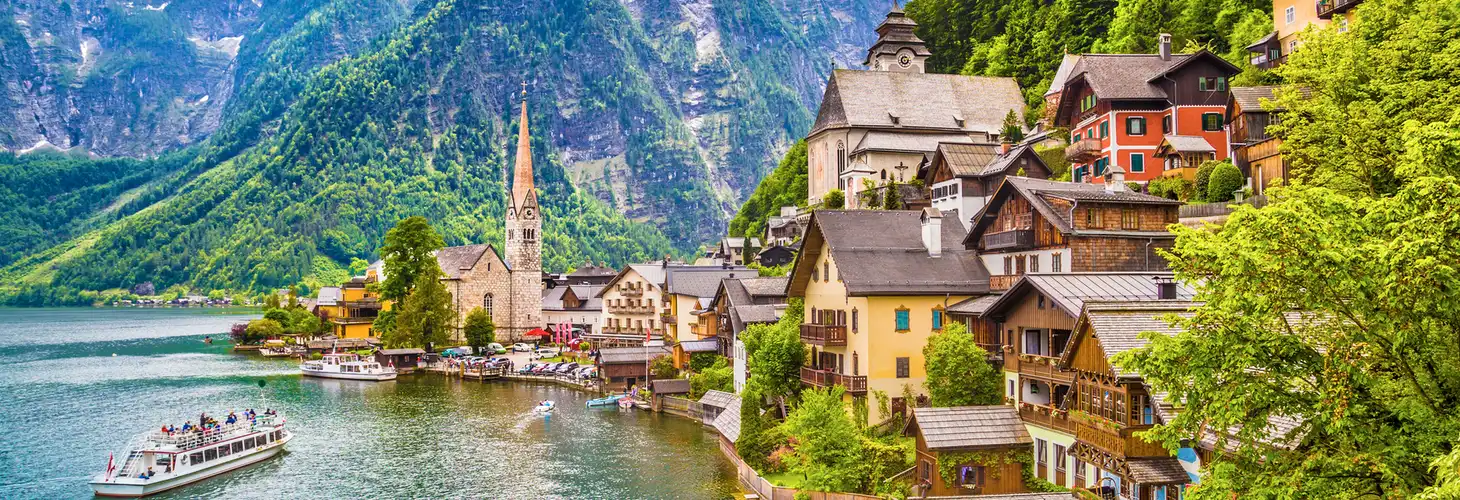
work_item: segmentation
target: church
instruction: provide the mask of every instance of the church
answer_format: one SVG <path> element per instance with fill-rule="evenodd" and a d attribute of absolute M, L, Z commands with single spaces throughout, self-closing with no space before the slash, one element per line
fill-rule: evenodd
<path fill-rule="evenodd" d="M 459 321 L 477 307 L 482 307 L 491 314 L 495 325 L 497 343 L 509 343 L 519 341 L 531 330 L 542 327 L 541 215 L 534 186 L 525 88 L 522 95 L 518 141 L 513 177 L 504 216 L 505 253 L 499 253 L 490 243 L 443 248 L 435 255 L 443 273 L 441 280 L 453 297 L 452 307 Z M 459 327 L 455 338 L 463 340 Z"/>

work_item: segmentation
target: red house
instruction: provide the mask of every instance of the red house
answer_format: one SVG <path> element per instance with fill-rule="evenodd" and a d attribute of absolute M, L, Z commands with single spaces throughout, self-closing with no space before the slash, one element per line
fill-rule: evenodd
<path fill-rule="evenodd" d="M 1070 129 L 1072 139 L 1065 156 L 1072 162 L 1072 181 L 1100 183 L 1109 166 L 1118 165 L 1125 170 L 1125 180 L 1144 183 L 1163 174 L 1164 163 L 1154 155 L 1166 137 L 1178 137 L 1189 142 L 1189 138 L 1198 138 L 1210 144 L 1218 160 L 1228 158 L 1229 152 L 1225 123 L 1225 105 L 1229 97 L 1229 79 L 1239 72 L 1238 68 L 1205 50 L 1189 54 L 1171 54 L 1171 35 L 1161 34 L 1159 54 L 1088 54 L 1066 58 L 1054 83 L 1060 90 L 1049 94 L 1056 103 L 1054 125 Z"/>

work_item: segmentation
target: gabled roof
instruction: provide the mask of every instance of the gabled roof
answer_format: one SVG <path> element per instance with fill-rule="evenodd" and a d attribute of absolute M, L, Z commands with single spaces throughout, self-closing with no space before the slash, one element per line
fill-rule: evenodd
<path fill-rule="evenodd" d="M 1279 34 L 1277 31 L 1273 31 L 1249 45 L 1245 47 L 1247 50 L 1260 52 L 1268 45 L 1277 39 Z"/>
<path fill-rule="evenodd" d="M 739 284 L 743 286 L 749 296 L 753 298 L 758 297 L 764 297 L 773 298 L 777 297 L 784 298 L 786 295 L 786 288 L 789 278 L 787 277 L 756 277 L 752 278 L 738 279 Z"/>
<path fill-rule="evenodd" d="M 682 341 L 678 344 L 683 351 L 688 353 L 703 352 L 717 352 L 719 348 L 718 340 L 711 338 L 706 339 Z"/>
<path fill-rule="evenodd" d="M 496 256 L 495 250 L 490 244 L 477 244 L 442 248 L 435 253 L 437 261 L 444 275 L 443 279 L 452 280 L 457 280 L 473 269 L 476 265 L 489 250 Z"/>
<path fill-rule="evenodd" d="M 740 433 L 740 417 L 742 400 L 739 396 L 731 395 L 729 401 L 724 404 L 723 409 L 712 422 L 712 426 L 726 439 L 733 443 L 738 440 Z"/>
<path fill-rule="evenodd" d="M 340 287 L 321 287 L 318 291 L 316 304 L 320 306 L 331 306 L 335 305 L 342 300 L 342 291 Z"/>
<path fill-rule="evenodd" d="M 1023 97 L 1014 79 L 1005 77 L 983 77 L 927 73 L 870 71 L 837 69 L 830 76 L 810 137 L 828 128 L 851 127 L 885 129 L 914 129 L 998 133 L 1002 128 L 1003 119 L 1010 110 L 1020 115 L 1024 108 Z"/>
<path fill-rule="evenodd" d="M 737 306 L 731 309 L 732 321 L 740 324 L 734 325 L 737 328 L 743 328 L 744 325 L 758 323 L 774 323 L 778 321 L 785 311 L 785 305 L 776 305 L 767 304 L 763 305 L 757 305 Z"/>
<path fill-rule="evenodd" d="M 1076 332 L 1082 331 L 1082 326 L 1088 325 L 1107 360 L 1123 352 L 1145 346 L 1149 342 L 1139 337 L 1142 332 L 1154 332 L 1173 337 L 1180 332 L 1179 328 L 1170 324 L 1166 317 L 1173 314 L 1182 317 L 1190 317 L 1192 309 L 1200 305 L 1186 296 L 1185 300 L 1161 301 L 1134 299 L 1130 300 L 1110 299 L 1098 302 L 1092 301 L 1086 304 L 1082 314 L 1077 313 Z M 1077 334 L 1065 352 L 1061 361 L 1066 367 L 1072 359 L 1074 351 L 1083 343 L 1083 337 Z M 1133 373 L 1123 373 L 1119 367 L 1111 363 L 1112 374 L 1119 378 L 1134 378 L 1139 376 Z"/>
<path fill-rule="evenodd" d="M 570 278 L 596 277 L 611 276 L 617 275 L 618 271 L 610 267 L 594 265 L 591 261 L 583 265 L 567 275 Z"/>
<path fill-rule="evenodd" d="M 1044 95 L 1049 96 L 1063 91 L 1066 82 L 1074 68 L 1080 59 L 1080 55 L 1076 54 L 1064 54 L 1061 62 L 1053 78 L 1049 87 Z"/>
<path fill-rule="evenodd" d="M 708 390 L 699 401 L 702 405 L 709 406 L 721 409 L 725 409 L 733 400 L 738 399 L 735 395 L 727 392 L 716 390 Z"/>
<path fill-rule="evenodd" d="M 1070 210 L 1059 210 L 1052 205 L 1052 200 L 1062 200 L 1070 202 L 1089 202 L 1180 206 L 1182 202 L 1131 191 L 1107 191 L 1104 184 L 1077 183 L 1012 176 L 1007 176 L 989 198 L 988 203 L 972 219 L 973 225 L 963 241 L 970 246 L 996 218 L 998 212 L 1006 201 L 1014 196 L 1023 197 L 1047 221 L 1062 233 L 1075 235 L 1086 234 L 1117 235 L 1125 234 L 1140 237 L 1175 238 L 1165 231 L 1087 230 L 1077 230 L 1073 227 Z"/>
<path fill-rule="evenodd" d="M 672 354 L 668 347 L 660 346 L 648 347 L 603 348 L 599 352 L 600 363 L 605 364 L 645 363 L 663 355 Z"/>
<path fill-rule="evenodd" d="M 1087 302 L 1104 301 L 1157 301 L 1157 279 L 1172 279 L 1172 273 L 1144 273 L 1094 272 L 1090 273 L 1045 274 L 1025 274 L 993 303 L 987 306 L 984 314 L 999 314 L 1020 301 L 1027 292 L 1036 291 L 1042 294 L 1056 307 L 1072 318 L 1078 318 Z M 1196 290 L 1178 281 L 1177 286 L 1177 301 L 1190 301 L 1195 295 Z"/>
<path fill-rule="evenodd" d="M 1240 70 L 1225 60 L 1205 50 L 1187 54 L 1172 54 L 1164 60 L 1159 54 L 1082 54 L 1073 66 L 1068 77 L 1064 81 L 1062 94 L 1074 95 L 1071 91 L 1087 85 L 1102 101 L 1155 101 L 1170 102 L 1171 98 L 1161 84 L 1164 78 L 1197 61 L 1207 61 L 1223 70 L 1228 77 L 1237 74 Z M 1067 125 L 1076 110 L 1075 104 L 1079 99 L 1061 98 L 1055 124 Z"/>
<path fill-rule="evenodd" d="M 950 313 L 965 314 L 979 316 L 983 315 L 987 309 L 998 301 L 1002 294 L 991 294 L 969 298 L 949 306 L 946 310 Z"/>
<path fill-rule="evenodd" d="M 987 293 L 989 276 L 978 256 L 958 243 L 964 238 L 963 225 L 950 221 L 941 224 L 941 256 L 931 257 L 923 245 L 921 233 L 923 211 L 843 210 L 819 210 L 813 213 L 802 251 L 796 257 L 787 295 L 800 296 L 810 279 L 811 265 L 819 259 L 823 240 L 828 246 L 839 271 L 836 278 L 846 285 L 848 296 L 884 295 L 977 294 Z"/>
<path fill-rule="evenodd" d="M 602 305 L 600 295 L 604 285 L 565 285 L 543 289 L 542 308 L 546 311 L 560 311 L 564 310 L 581 311 L 602 311 Z M 564 304 L 564 296 L 570 290 L 581 302 L 583 306 L 569 309 Z"/>
<path fill-rule="evenodd" d="M 1264 99 L 1271 101 L 1275 100 L 1275 92 L 1280 86 L 1256 86 L 1252 87 L 1232 87 L 1230 90 L 1230 99 L 1232 103 L 1237 105 L 1243 113 L 1264 112 L 1269 112 L 1263 109 L 1261 102 Z M 1276 109 L 1273 111 L 1279 111 L 1282 109 Z"/>
<path fill-rule="evenodd" d="M 685 394 L 691 392 L 691 385 L 689 379 L 656 379 L 651 382 L 651 387 L 654 394 Z"/>
<path fill-rule="evenodd" d="M 940 133 L 932 134 L 874 130 L 866 133 L 850 151 L 853 155 L 868 151 L 903 152 L 925 154 L 930 153 L 937 149 L 939 145 L 944 143 L 955 144 L 972 144 L 973 140 L 965 133 Z"/>
<path fill-rule="evenodd" d="M 1215 153 L 1215 149 L 1205 138 L 1198 136 L 1167 135 L 1163 138 L 1163 142 L 1157 149 L 1162 150 L 1168 149 L 1175 152 L 1182 153 Z"/>
<path fill-rule="evenodd" d="M 1188 475 L 1178 459 L 1173 457 L 1159 457 L 1155 458 L 1132 458 L 1127 461 L 1130 473 L 1130 480 L 1142 484 L 1169 484 L 1174 483 L 1185 484 L 1195 482 L 1195 478 Z"/>
<path fill-rule="evenodd" d="M 908 426 L 922 436 L 927 448 L 934 451 L 944 451 L 1028 445 L 1033 441 L 1014 407 L 1001 405 L 989 406 L 973 406 L 942 408 L 915 408 Z"/>
<path fill-rule="evenodd" d="M 714 296 L 723 279 L 730 278 L 758 276 L 758 272 L 747 268 L 724 269 L 719 267 L 685 267 L 675 268 L 671 267 L 668 272 L 666 288 L 669 293 L 679 295 L 686 295 L 701 298 L 709 298 Z"/>

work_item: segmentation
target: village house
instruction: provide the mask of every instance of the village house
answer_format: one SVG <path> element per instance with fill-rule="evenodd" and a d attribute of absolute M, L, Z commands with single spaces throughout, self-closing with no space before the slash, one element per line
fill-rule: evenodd
<path fill-rule="evenodd" d="M 596 265 L 590 261 L 584 264 L 565 276 L 566 284 L 573 285 L 607 285 L 618 273 L 618 271 L 609 266 Z"/>
<path fill-rule="evenodd" d="M 784 313 L 786 306 L 786 289 L 788 277 L 752 277 L 723 279 L 707 309 L 700 314 L 699 332 L 710 332 L 719 341 L 720 353 L 731 358 L 734 372 L 734 386 L 737 391 L 743 388 L 747 375 L 745 347 L 739 336 L 749 325 L 776 323 Z"/>
<path fill-rule="evenodd" d="M 939 144 L 929 160 L 921 166 L 919 176 L 924 185 L 928 187 L 931 206 L 956 219 L 967 231 L 972 225 L 971 218 L 983 209 L 990 197 L 1006 176 L 1012 175 L 1046 180 L 1052 174 L 1049 168 L 1030 146 L 1023 144 L 1016 146 L 1006 142 L 1002 144 L 979 144 L 951 143 Z"/>
<path fill-rule="evenodd" d="M 1071 395 L 1078 393 L 1076 374 L 1060 368 L 1060 358 L 1067 353 L 1085 304 L 1094 301 L 1156 301 L 1173 303 L 1189 301 L 1194 295 L 1194 290 L 1173 281 L 1169 273 L 1072 273 L 1056 275 L 1025 275 L 1013 287 L 986 306 L 980 317 L 1002 329 L 1004 387 L 1006 400 L 1015 406 L 1033 438 L 1036 476 L 1066 487 L 1088 484 L 1092 477 L 1083 460 L 1069 456 L 1076 444 L 1079 424 L 1069 416 Z"/>
<path fill-rule="evenodd" d="M 602 301 L 598 296 L 605 285 L 588 285 L 563 285 L 542 290 L 542 302 L 543 320 L 548 328 L 555 329 L 560 325 L 567 325 L 571 328 L 579 330 L 584 335 L 597 334 L 601 331 L 602 309 Z"/>
<path fill-rule="evenodd" d="M 990 289 L 1005 290 L 1022 275 L 1112 271 L 1165 271 L 1167 261 L 1156 253 L 1158 249 L 1169 249 L 1175 238 L 1165 227 L 1178 221 L 1179 201 L 1128 191 L 1123 182 L 1115 181 L 1098 185 L 1032 179 L 1009 176 L 996 190 L 983 210 L 975 216 L 972 227 L 963 243 L 968 250 L 976 251 L 991 276 Z M 1106 173 L 1117 179 L 1121 174 L 1117 169 Z"/>
<path fill-rule="evenodd" d="M 602 387 L 604 390 L 620 392 L 635 387 L 646 387 L 652 378 L 649 369 L 649 364 L 654 358 L 671 355 L 669 348 L 661 346 L 641 346 L 637 347 L 599 348 L 596 363 L 599 368 L 599 374 L 604 383 Z"/>
<path fill-rule="evenodd" d="M 392 302 L 379 299 L 378 293 L 372 291 L 367 287 L 383 279 L 383 263 L 378 261 L 367 268 L 365 275 L 353 277 L 337 289 L 326 292 L 322 287 L 321 294 L 328 294 L 328 299 L 317 302 L 317 309 L 327 313 L 334 337 L 342 339 L 361 339 L 378 337 L 373 328 L 374 319 L 382 312 L 391 310 Z"/>
<path fill-rule="evenodd" d="M 374 356 L 374 360 L 384 366 L 394 367 L 398 373 L 410 373 L 416 371 L 420 360 L 426 353 L 424 349 L 418 348 L 399 348 L 395 349 L 383 349 L 376 352 Z"/>
<path fill-rule="evenodd" d="M 809 346 L 809 359 L 801 374 L 802 384 L 811 387 L 843 386 L 849 398 L 864 398 L 873 390 L 892 395 L 892 412 L 901 413 L 911 404 L 902 397 L 905 389 L 916 395 L 925 394 L 923 384 L 926 375 L 922 350 L 929 336 L 944 328 L 946 307 L 971 297 L 988 294 L 988 274 L 975 254 L 958 244 L 966 236 L 961 224 L 943 223 L 941 212 L 931 208 L 918 211 L 821 210 L 814 212 L 788 286 L 788 296 L 804 298 L 805 319 L 800 328 L 801 341 Z M 874 423 L 890 417 L 874 409 Z"/>
<path fill-rule="evenodd" d="M 812 128 L 806 138 L 808 149 L 808 202 L 818 204 L 826 193 L 837 188 L 845 193 L 846 208 L 859 208 L 862 198 L 881 199 L 891 182 L 908 183 L 916 179 L 918 166 L 942 143 L 998 143 L 1004 118 L 1011 111 L 1019 116 L 1025 106 L 1019 87 L 1013 78 L 924 73 L 927 58 L 932 54 L 914 32 L 917 24 L 896 5 L 877 29 L 879 38 L 868 50 L 864 70 L 835 69 L 830 76 Z M 898 186 L 909 209 L 927 205 L 924 189 L 912 185 Z M 864 181 L 873 187 L 864 194 Z"/>
<path fill-rule="evenodd" d="M 1229 91 L 1227 81 L 1240 70 L 1219 57 L 1204 50 L 1189 54 L 1172 54 L 1170 34 L 1161 34 L 1158 54 L 1088 54 L 1065 58 L 1055 77 L 1060 92 L 1049 94 L 1056 103 L 1053 125 L 1070 129 L 1071 144 L 1066 148 L 1066 158 L 1072 162 L 1072 179 L 1077 182 L 1105 183 L 1106 171 L 1118 166 L 1125 174 L 1124 180 L 1144 183 L 1162 174 L 1162 162 L 1153 155 L 1167 137 L 1188 137 L 1208 143 L 1219 161 L 1228 157 L 1227 135 L 1224 129 L 1224 114 Z"/>
<path fill-rule="evenodd" d="M 781 206 L 778 213 L 767 218 L 765 234 L 762 240 L 767 247 L 779 245 L 788 246 L 800 239 L 804 228 L 799 221 L 799 209 L 795 206 Z"/>
<path fill-rule="evenodd" d="M 758 238 L 727 237 L 722 239 L 715 257 L 721 260 L 717 264 L 741 266 L 749 263 L 762 247 L 761 242 Z M 750 244 L 747 248 L 747 239 Z"/>
<path fill-rule="evenodd" d="M 674 347 L 675 366 L 681 368 L 686 367 L 691 354 L 695 352 L 719 352 L 719 342 L 715 337 L 718 332 L 713 329 L 700 330 L 700 314 L 711 309 L 710 304 L 721 284 L 721 280 L 757 276 L 758 272 L 746 268 L 680 267 L 669 269 L 666 276 L 666 291 L 669 307 L 665 315 L 661 318 L 665 327 L 665 340 Z"/>
<path fill-rule="evenodd" d="M 915 408 L 903 434 L 915 437 L 915 496 L 951 496 L 1020 493 L 1032 491 L 1024 484 L 1023 469 L 1026 465 L 1019 460 L 1020 455 L 1028 452 L 1032 440 L 1014 409 L 1007 406 L 967 406 L 943 408 Z"/>
<path fill-rule="evenodd" d="M 1331 22 L 1338 23 L 1338 32 L 1346 32 L 1356 19 L 1354 7 L 1360 4 L 1363 0 L 1319 0 L 1315 2 L 1303 0 L 1273 0 L 1273 25 L 1276 29 L 1245 48 L 1254 54 L 1249 61 L 1255 66 L 1264 69 L 1272 69 L 1285 63 L 1287 57 L 1301 46 L 1300 34 L 1311 25 L 1324 26 Z"/>
<path fill-rule="evenodd" d="M 790 246 L 777 244 L 767 247 L 755 255 L 754 262 L 762 267 L 776 267 L 791 263 L 795 259 L 796 250 Z"/>
<path fill-rule="evenodd" d="M 587 337 L 596 346 L 641 346 L 656 334 L 662 341 L 663 329 L 660 316 L 668 309 L 664 299 L 664 278 L 670 262 L 659 263 L 632 264 L 625 267 L 598 293 L 603 308 L 601 331 Z"/>
<path fill-rule="evenodd" d="M 1277 123 L 1281 108 L 1265 109 L 1261 102 L 1274 100 L 1275 86 L 1233 87 L 1227 109 L 1227 120 L 1231 143 L 1234 149 L 1233 162 L 1249 178 L 1253 194 L 1261 196 L 1270 185 L 1284 185 L 1289 181 L 1288 161 L 1281 156 L 1280 149 L 1282 140 L 1268 132 L 1268 126 Z"/>

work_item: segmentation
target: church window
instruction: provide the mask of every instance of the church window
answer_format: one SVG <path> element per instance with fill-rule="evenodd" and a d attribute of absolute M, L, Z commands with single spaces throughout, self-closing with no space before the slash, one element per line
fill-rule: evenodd
<path fill-rule="evenodd" d="M 493 295 L 489 293 L 484 296 L 484 304 L 483 306 L 486 312 L 490 315 L 493 311 Z"/>
<path fill-rule="evenodd" d="M 829 282 L 832 280 L 830 271 L 829 266 L 829 262 L 823 262 L 823 275 L 826 281 Z"/>
<path fill-rule="evenodd" d="M 837 155 L 838 173 L 846 171 L 846 161 L 845 144 L 838 140 L 837 151 Z"/>

